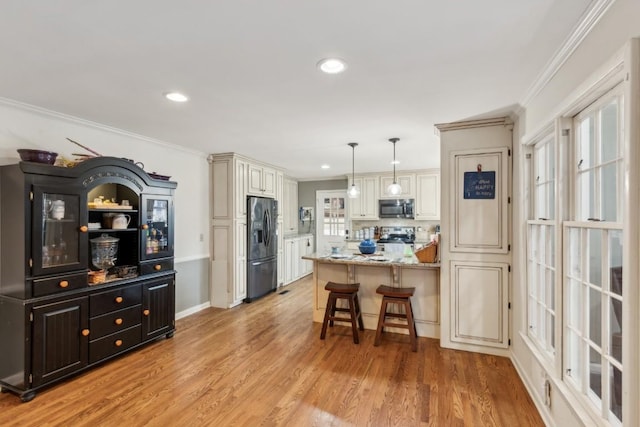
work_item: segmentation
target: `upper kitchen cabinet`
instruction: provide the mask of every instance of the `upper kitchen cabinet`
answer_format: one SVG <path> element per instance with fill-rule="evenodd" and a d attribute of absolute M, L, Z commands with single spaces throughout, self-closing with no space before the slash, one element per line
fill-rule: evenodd
<path fill-rule="evenodd" d="M 393 177 L 392 175 L 380 177 L 380 182 L 379 197 L 382 199 L 392 199 L 399 198 L 404 199 L 416 197 L 416 175 L 412 173 L 413 174 L 396 174 L 396 182 L 400 185 L 402 190 L 400 194 L 396 196 L 387 195 L 387 189 L 393 182 Z"/>
<path fill-rule="evenodd" d="M 415 220 L 440 220 L 440 174 L 438 170 L 430 172 L 420 173 L 416 175 L 416 184 L 417 189 L 415 211 Z"/>
<path fill-rule="evenodd" d="M 249 164 L 248 173 L 248 193 L 251 195 L 276 198 L 276 170 L 265 166 L 254 164 Z"/>
<path fill-rule="evenodd" d="M 298 230 L 298 182 L 285 176 L 284 181 L 284 187 L 283 206 L 279 207 L 283 214 L 284 218 L 283 222 L 284 226 L 284 234 L 296 234 Z"/>
<path fill-rule="evenodd" d="M 360 188 L 360 197 L 353 199 L 349 199 L 349 206 L 350 216 L 352 220 L 375 220 L 379 219 L 378 214 L 379 176 L 362 176 L 360 177 L 355 177 L 354 182 L 357 187 Z"/>

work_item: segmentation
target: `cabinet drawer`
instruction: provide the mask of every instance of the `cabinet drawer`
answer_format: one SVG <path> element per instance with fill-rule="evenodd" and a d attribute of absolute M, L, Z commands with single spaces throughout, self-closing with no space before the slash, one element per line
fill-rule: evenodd
<path fill-rule="evenodd" d="M 144 263 L 140 265 L 141 274 L 143 275 L 161 272 L 173 270 L 173 257 L 168 259 L 160 259 Z"/>
<path fill-rule="evenodd" d="M 139 325 L 141 322 L 141 312 L 142 310 L 140 304 L 132 307 L 105 314 L 101 316 L 91 318 L 89 323 L 90 335 L 91 339 L 94 340 L 119 331 L 122 331 L 128 328 Z"/>
<path fill-rule="evenodd" d="M 45 279 L 37 279 L 33 281 L 33 296 L 37 297 L 70 290 L 82 288 L 88 286 L 87 272 L 83 272 L 75 275 L 62 275 Z"/>
<path fill-rule="evenodd" d="M 89 345 L 89 363 L 91 364 L 97 362 L 110 356 L 124 351 L 140 343 L 141 341 L 141 326 L 137 325 L 128 329 L 118 332 L 90 342 Z"/>
<path fill-rule="evenodd" d="M 133 286 L 125 287 L 110 291 L 104 292 L 90 296 L 90 316 L 94 317 L 117 310 L 141 304 L 141 285 L 135 285 Z"/>

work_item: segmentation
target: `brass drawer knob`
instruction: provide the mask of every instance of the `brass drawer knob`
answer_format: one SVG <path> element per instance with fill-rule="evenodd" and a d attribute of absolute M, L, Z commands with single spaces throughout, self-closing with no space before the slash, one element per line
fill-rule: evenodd
<path fill-rule="evenodd" d="M 115 346 L 118 347 L 122 346 L 123 342 L 123 341 L 119 339 L 115 341 Z"/>
<path fill-rule="evenodd" d="M 154 266 L 154 268 L 157 272 L 158 271 L 162 269 L 162 266 L 159 264 L 158 264 Z"/>
<path fill-rule="evenodd" d="M 123 302 L 123 297 L 119 296 L 115 298 L 115 302 L 118 303 L 118 304 Z"/>
<path fill-rule="evenodd" d="M 145 316 L 149 316 L 150 312 L 150 310 L 149 309 L 145 309 L 143 312 L 143 313 Z"/>
<path fill-rule="evenodd" d="M 65 280 L 64 280 L 60 282 L 59 285 L 62 288 L 67 288 L 69 286 L 69 282 Z"/>
<path fill-rule="evenodd" d="M 119 318 L 115 319 L 115 324 L 118 325 L 122 325 L 123 321 L 123 319 L 122 318 Z"/>
<path fill-rule="evenodd" d="M 85 337 L 89 336 L 90 332 L 90 330 L 88 329 L 83 329 L 81 333 L 84 337 Z"/>
<path fill-rule="evenodd" d="M 80 226 L 79 230 L 81 231 L 79 232 L 86 233 L 88 230 L 88 226 L 84 225 L 82 226 Z"/>
<path fill-rule="evenodd" d="M 146 224 L 143 224 L 141 227 L 142 230 L 146 230 L 150 227 Z"/>

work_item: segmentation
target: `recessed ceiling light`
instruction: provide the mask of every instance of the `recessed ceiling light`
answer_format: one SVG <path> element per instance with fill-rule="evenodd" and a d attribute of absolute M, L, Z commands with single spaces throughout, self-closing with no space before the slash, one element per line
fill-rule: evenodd
<path fill-rule="evenodd" d="M 324 165 L 321 165 L 321 169 L 330 169 L 330 165 L 326 164 L 322 164 Z"/>
<path fill-rule="evenodd" d="M 393 160 L 389 163 L 394 164 L 400 164 L 400 161 L 398 160 Z"/>
<path fill-rule="evenodd" d="M 181 93 L 177 92 L 169 92 L 164 94 L 165 97 L 170 100 L 174 102 L 185 102 L 189 100 L 189 98 L 185 95 Z"/>
<path fill-rule="evenodd" d="M 346 63 L 342 60 L 338 58 L 327 58 L 323 59 L 317 63 L 317 67 L 322 71 L 329 74 L 337 74 L 343 72 L 347 67 Z"/>

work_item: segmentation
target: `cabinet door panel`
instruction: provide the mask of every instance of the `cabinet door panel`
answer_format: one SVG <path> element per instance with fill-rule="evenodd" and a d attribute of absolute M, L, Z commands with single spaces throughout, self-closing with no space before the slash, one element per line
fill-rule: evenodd
<path fill-rule="evenodd" d="M 81 231 L 81 226 L 86 225 L 88 220 L 87 215 L 86 193 L 80 191 L 69 185 L 34 185 L 33 190 L 32 233 L 32 246 L 33 276 L 44 275 L 66 272 L 86 268 L 88 257 L 88 238 L 87 233 Z"/>
<path fill-rule="evenodd" d="M 174 278 L 172 277 L 162 281 L 143 285 L 143 299 L 142 338 L 145 340 L 167 333 L 173 330 L 175 322 Z"/>
<path fill-rule="evenodd" d="M 174 210 L 172 198 L 170 196 L 152 195 L 146 194 L 142 196 L 141 219 L 142 225 L 140 247 L 141 247 L 140 260 L 170 257 L 173 256 L 174 248 L 173 223 L 173 216 Z"/>
<path fill-rule="evenodd" d="M 415 175 L 411 174 L 406 175 L 396 175 L 396 181 L 401 187 L 401 193 L 396 196 L 391 196 L 387 193 L 387 189 L 393 182 L 393 176 L 384 176 L 380 178 L 380 187 L 379 192 L 380 198 L 411 198 L 415 197 Z"/>
<path fill-rule="evenodd" d="M 264 168 L 262 178 L 263 192 L 265 196 L 270 197 L 276 197 L 276 172 L 274 169 Z"/>
<path fill-rule="evenodd" d="M 440 182 L 438 174 L 425 174 L 417 176 L 417 193 L 415 219 L 418 220 L 440 220 Z"/>
<path fill-rule="evenodd" d="M 89 337 L 84 335 L 81 331 L 88 330 L 88 301 L 87 296 L 63 302 L 33 307 L 33 387 L 49 382 L 85 367 L 88 361 L 88 347 Z"/>
<path fill-rule="evenodd" d="M 451 261 L 451 311 L 452 319 L 451 341 L 502 348 L 508 348 L 508 263 L 485 263 L 461 261 Z"/>
<path fill-rule="evenodd" d="M 248 193 L 256 195 L 262 195 L 263 190 L 262 173 L 262 167 L 250 164 L 248 168 Z"/>

